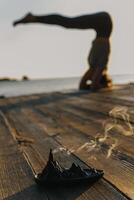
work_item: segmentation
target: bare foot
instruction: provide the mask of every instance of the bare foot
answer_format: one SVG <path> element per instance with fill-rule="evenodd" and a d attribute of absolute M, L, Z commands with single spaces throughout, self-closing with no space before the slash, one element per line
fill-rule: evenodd
<path fill-rule="evenodd" d="M 22 18 L 23 19 L 18 20 L 13 23 L 13 26 L 15 26 L 19 24 L 23 24 L 33 22 L 35 18 L 32 14 L 33 13 L 29 13 Z"/>

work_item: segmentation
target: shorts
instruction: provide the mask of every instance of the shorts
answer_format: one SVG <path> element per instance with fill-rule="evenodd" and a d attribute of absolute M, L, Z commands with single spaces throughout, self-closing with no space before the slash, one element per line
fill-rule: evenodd
<path fill-rule="evenodd" d="M 110 44 L 109 39 L 105 38 L 97 38 L 93 41 L 91 50 L 88 58 L 88 62 L 91 68 L 92 66 L 93 68 L 95 67 L 106 68 L 109 58 L 110 50 Z"/>

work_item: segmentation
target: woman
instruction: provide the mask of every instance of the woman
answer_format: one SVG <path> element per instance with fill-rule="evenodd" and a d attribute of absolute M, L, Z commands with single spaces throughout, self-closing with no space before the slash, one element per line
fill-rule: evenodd
<path fill-rule="evenodd" d="M 110 50 L 110 42 L 109 40 L 111 35 L 112 29 L 112 20 L 110 15 L 106 12 L 101 12 L 97 13 L 74 17 L 68 17 L 60 15 L 55 14 L 40 16 L 36 16 L 30 13 L 29 13 L 23 18 L 21 20 L 15 21 L 13 25 L 15 26 L 22 23 L 22 24 L 29 23 L 40 23 L 47 24 L 58 25 L 62 26 L 66 28 L 77 29 L 94 29 L 96 32 L 96 37 L 94 41 L 92 43 L 92 47 L 88 57 L 89 68 L 87 72 L 84 75 L 81 80 L 79 88 L 82 89 L 92 89 L 94 90 L 99 89 L 105 87 L 109 87 L 112 85 L 112 81 L 108 78 L 107 73 L 107 66 L 109 58 Z M 89 85 L 88 82 L 90 79 L 91 83 Z"/>

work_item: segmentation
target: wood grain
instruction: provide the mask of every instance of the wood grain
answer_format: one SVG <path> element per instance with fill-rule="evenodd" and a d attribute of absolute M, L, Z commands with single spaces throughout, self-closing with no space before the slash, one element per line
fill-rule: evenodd
<path fill-rule="evenodd" d="M 103 90 L 97 93 L 80 92 L 78 91 L 68 93 L 60 92 L 45 94 L 41 94 L 17 97 L 13 97 L 5 99 L 0 99 L 0 109 L 2 113 L 0 116 L 0 156 L 1 160 L 0 169 L 1 169 L 0 176 L 0 199 L 29 199 L 72 200 L 76 199 L 83 200 L 108 200 L 109 198 L 113 200 L 119 200 L 134 199 L 134 194 L 133 190 L 134 182 L 134 158 L 133 160 L 134 150 L 133 146 L 134 140 L 133 132 L 134 114 L 133 104 L 134 92 L 134 84 L 119 86 L 114 91 Z M 105 174 L 105 178 L 94 184 L 92 187 L 88 186 L 54 188 L 49 188 L 38 189 L 33 180 L 33 175 L 41 172 L 47 161 L 50 148 L 55 152 L 54 157 L 65 167 L 69 167 L 73 161 L 82 166 L 86 167 L 90 166 L 104 170 Z M 124 107 L 130 116 L 129 124 L 125 121 L 123 117 L 118 115 L 117 119 L 109 115 L 109 111 L 114 108 L 119 106 Z M 124 129 L 119 129 L 116 126 L 109 131 L 106 137 L 106 128 L 116 122 Z M 129 133 L 130 129 L 132 134 Z"/>
<path fill-rule="evenodd" d="M 39 193 L 33 179 L 33 175 L 26 161 L 19 150 L 18 149 L 17 144 L 13 139 L 11 135 L 7 126 L 6 125 L 4 120 L 2 116 L 0 114 L 0 199 L 3 200 L 7 200 L 24 199 L 28 200 L 31 199 L 36 200 L 34 199 L 39 199 L 43 200 L 43 199 L 47 200 L 48 199 L 45 193 Z"/>

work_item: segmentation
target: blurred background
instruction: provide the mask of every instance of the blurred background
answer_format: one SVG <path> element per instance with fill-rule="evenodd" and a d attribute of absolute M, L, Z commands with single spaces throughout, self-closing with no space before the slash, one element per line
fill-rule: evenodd
<path fill-rule="evenodd" d="M 13 21 L 20 18 L 30 11 L 34 14 L 41 15 L 57 13 L 69 16 L 74 16 L 102 11 L 107 11 L 112 15 L 114 26 L 113 33 L 111 38 L 112 50 L 109 63 L 109 71 L 110 75 L 131 75 L 131 80 L 132 82 L 134 71 L 133 48 L 134 40 L 134 28 L 133 21 L 134 17 L 133 6 L 133 0 L 124 1 L 120 0 L 116 1 L 99 0 L 90 1 L 92 0 L 56 0 L 52 1 L 48 0 L 25 0 L 21 1 L 15 0 L 10 1 L 8 0 L 0 0 L 0 77 L 8 77 L 20 79 L 21 77 L 25 75 L 32 79 L 48 78 L 67 77 L 81 77 L 88 67 L 87 58 L 91 45 L 91 43 L 95 36 L 95 32 L 92 30 L 83 30 L 85 31 L 77 30 L 65 29 L 59 26 L 55 26 L 39 24 L 20 25 L 14 28 L 12 25 Z"/>
<path fill-rule="evenodd" d="M 25 26 L 21 25 L 15 28 L 12 27 L 12 22 L 17 19 L 20 18 L 29 11 L 39 15 L 53 13 L 60 13 L 66 15 L 72 16 L 95 12 L 102 11 L 108 11 L 113 16 L 114 28 L 111 40 L 112 44 L 112 52 L 109 65 L 109 70 L 110 74 L 134 74 L 133 48 L 134 40 L 134 23 L 133 0 L 124 1 L 120 0 L 116 1 L 116 2 L 104 0 L 61 0 L 47 1 L 49 0 L 25 0 L 21 1 L 15 0 L 10 1 L 8 0 L 0 0 L 0 25 L 1 23 L 0 32 L 0 76 L 20 77 L 25 74 L 32 78 L 57 77 L 81 76 L 88 66 L 86 59 L 93 39 L 95 35 L 94 31 L 90 30 L 83 31 L 73 30 L 67 30 L 61 27 L 48 25 L 37 24 Z"/>

